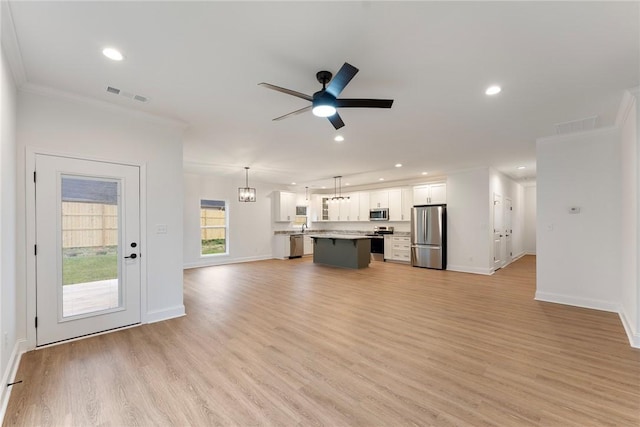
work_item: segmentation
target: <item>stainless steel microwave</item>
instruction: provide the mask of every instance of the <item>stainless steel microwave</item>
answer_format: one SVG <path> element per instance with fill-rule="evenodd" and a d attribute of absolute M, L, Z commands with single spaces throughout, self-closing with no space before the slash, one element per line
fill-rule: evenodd
<path fill-rule="evenodd" d="M 372 221 L 388 221 L 389 219 L 389 209 L 387 208 L 376 208 L 374 209 L 370 209 L 369 216 L 369 220 Z"/>

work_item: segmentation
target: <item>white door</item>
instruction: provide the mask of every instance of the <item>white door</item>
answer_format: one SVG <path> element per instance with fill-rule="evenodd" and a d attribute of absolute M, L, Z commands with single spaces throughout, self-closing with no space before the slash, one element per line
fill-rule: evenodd
<path fill-rule="evenodd" d="M 512 199 L 505 197 L 504 202 L 504 220 L 505 252 L 505 264 L 509 264 L 512 260 L 513 255 L 512 250 L 512 236 L 513 232 L 512 227 Z"/>
<path fill-rule="evenodd" d="M 140 258 L 139 167 L 38 154 L 36 158 L 36 333 L 38 346 L 139 323 L 140 319 Z"/>
<path fill-rule="evenodd" d="M 502 244 L 503 240 L 503 210 L 502 197 L 500 194 L 494 193 L 493 210 L 493 216 L 494 220 L 493 229 L 493 243 L 494 269 L 499 269 L 504 265 L 503 246 Z"/>

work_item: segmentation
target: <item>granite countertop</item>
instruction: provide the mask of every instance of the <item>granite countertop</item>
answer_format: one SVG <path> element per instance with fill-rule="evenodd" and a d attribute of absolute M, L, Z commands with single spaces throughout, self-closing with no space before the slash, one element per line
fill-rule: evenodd
<path fill-rule="evenodd" d="M 340 234 L 326 233 L 321 234 L 310 234 L 309 237 L 313 238 L 334 239 L 349 240 L 370 239 L 372 237 L 368 236 L 355 234 Z"/>
<path fill-rule="evenodd" d="M 340 238 L 340 236 L 356 236 L 359 238 L 368 238 L 372 236 L 365 236 L 365 234 L 369 234 L 373 231 L 351 230 L 329 230 L 309 229 L 305 229 L 304 233 L 299 230 L 282 230 L 274 231 L 274 235 L 302 235 L 322 237 L 326 237 L 328 235 L 339 236 L 335 238 Z M 400 237 L 410 237 L 410 232 L 397 231 L 386 235 Z M 380 235 L 382 238 L 384 235 Z"/>

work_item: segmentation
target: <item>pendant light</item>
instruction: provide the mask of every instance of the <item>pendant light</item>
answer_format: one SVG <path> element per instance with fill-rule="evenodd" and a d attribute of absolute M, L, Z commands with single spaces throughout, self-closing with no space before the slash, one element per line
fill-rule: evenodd
<path fill-rule="evenodd" d="M 341 193 L 341 180 L 342 176 L 335 176 L 334 179 L 334 195 L 330 200 L 335 202 L 348 201 L 349 201 L 350 197 L 348 196 L 344 197 Z"/>
<path fill-rule="evenodd" d="M 238 187 L 238 196 L 239 202 L 256 202 L 256 188 L 250 188 L 248 184 L 248 173 L 249 167 L 244 167 L 245 171 L 246 177 L 245 187 Z"/>

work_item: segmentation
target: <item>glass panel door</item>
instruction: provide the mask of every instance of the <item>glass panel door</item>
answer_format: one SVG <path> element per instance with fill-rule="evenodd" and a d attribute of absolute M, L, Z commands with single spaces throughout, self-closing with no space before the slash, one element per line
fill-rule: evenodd
<path fill-rule="evenodd" d="M 76 176 L 62 175 L 61 179 L 62 269 L 62 316 L 66 318 L 121 307 L 122 303 L 119 275 L 119 258 L 118 254 L 119 238 L 120 207 L 118 201 L 120 181 Z"/>
<path fill-rule="evenodd" d="M 36 341 L 38 346 L 139 323 L 141 318 L 140 296 L 141 292 L 140 211 L 140 169 L 136 166 L 38 154 L 35 158 L 36 174 L 35 208 L 36 230 Z"/>

